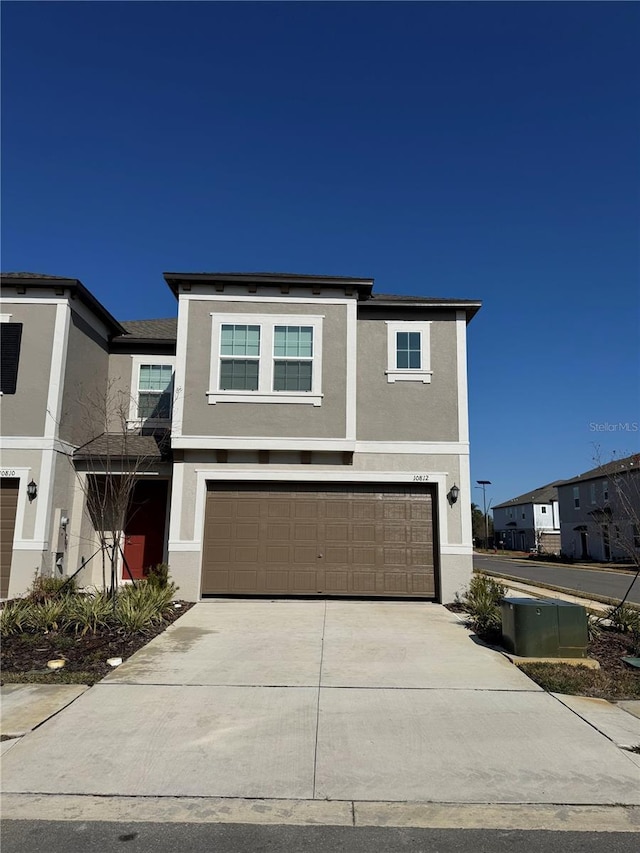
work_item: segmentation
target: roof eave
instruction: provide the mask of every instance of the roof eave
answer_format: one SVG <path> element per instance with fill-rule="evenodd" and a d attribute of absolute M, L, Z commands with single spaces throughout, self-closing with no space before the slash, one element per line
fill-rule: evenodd
<path fill-rule="evenodd" d="M 35 276 L 31 278 L 27 277 L 15 278 L 8 276 L 2 276 L 1 281 L 2 286 L 9 287 L 28 287 L 56 291 L 68 289 L 70 293 L 71 299 L 78 298 L 104 323 L 113 335 L 126 335 L 125 329 L 84 285 L 79 279 L 67 278 L 46 279 Z"/>
<path fill-rule="evenodd" d="M 164 272 L 163 277 L 176 297 L 178 296 L 180 285 L 189 284 L 203 284 L 212 283 L 237 284 L 253 283 L 271 286 L 285 285 L 298 287 L 321 286 L 328 287 L 351 288 L 357 290 L 359 296 L 366 298 L 371 294 L 374 282 L 373 278 L 357 278 L 333 276 L 320 276 L 284 273 L 194 273 Z"/>

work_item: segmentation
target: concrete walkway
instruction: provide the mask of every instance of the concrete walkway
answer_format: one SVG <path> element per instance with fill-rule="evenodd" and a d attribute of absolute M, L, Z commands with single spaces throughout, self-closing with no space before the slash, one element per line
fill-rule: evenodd
<path fill-rule="evenodd" d="M 202 602 L 103 681 L 14 745 L 3 758 L 3 791 L 11 794 L 189 798 L 261 798 L 273 800 L 404 801 L 462 804 L 640 804 L 640 763 L 637 755 L 622 750 L 562 698 L 545 693 L 498 653 L 476 643 L 454 614 L 437 605 L 415 603 L 251 600 Z M 615 708 L 625 716 L 624 738 L 630 740 L 637 717 Z"/>

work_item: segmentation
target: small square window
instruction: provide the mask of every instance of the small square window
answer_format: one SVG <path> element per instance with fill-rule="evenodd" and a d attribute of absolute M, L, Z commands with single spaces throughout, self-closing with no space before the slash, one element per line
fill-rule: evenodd
<path fill-rule="evenodd" d="M 415 381 L 425 383 L 430 383 L 432 374 L 430 367 L 430 321 L 386 321 L 387 329 L 387 367 L 386 371 L 387 381 L 391 383 L 401 381 Z"/>
<path fill-rule="evenodd" d="M 541 512 L 542 514 L 546 514 L 547 510 L 547 507 L 543 506 L 541 508 Z"/>
<path fill-rule="evenodd" d="M 396 367 L 399 369 L 415 369 L 419 370 L 421 367 L 421 336 L 420 332 L 398 332 L 396 338 Z"/>

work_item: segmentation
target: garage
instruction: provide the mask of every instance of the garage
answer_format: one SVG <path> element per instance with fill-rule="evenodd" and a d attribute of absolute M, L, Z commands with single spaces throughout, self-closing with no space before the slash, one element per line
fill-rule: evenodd
<path fill-rule="evenodd" d="M 19 485 L 19 478 L 1 478 L 0 483 L 0 598 L 6 598 L 8 594 L 15 524 Z"/>
<path fill-rule="evenodd" d="M 268 483 L 258 488 L 255 483 L 208 482 L 203 545 L 202 595 L 326 595 L 435 598 L 436 594 L 435 488 L 426 484 L 335 483 Z"/>

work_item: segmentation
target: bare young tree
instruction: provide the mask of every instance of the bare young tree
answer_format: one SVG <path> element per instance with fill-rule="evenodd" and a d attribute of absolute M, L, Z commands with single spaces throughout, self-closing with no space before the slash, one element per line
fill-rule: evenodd
<path fill-rule="evenodd" d="M 169 439 L 167 428 L 161 430 L 130 424 L 131 400 L 129 395 L 110 382 L 104 390 L 94 389 L 83 393 L 76 403 L 79 429 L 85 440 L 75 451 L 71 460 L 78 484 L 84 496 L 84 505 L 99 542 L 99 549 L 94 556 L 100 555 L 102 562 L 103 587 L 114 595 L 117 587 L 118 563 L 122 558 L 125 575 L 131 576 L 121 545 L 138 480 L 159 464 L 168 453 Z"/>

